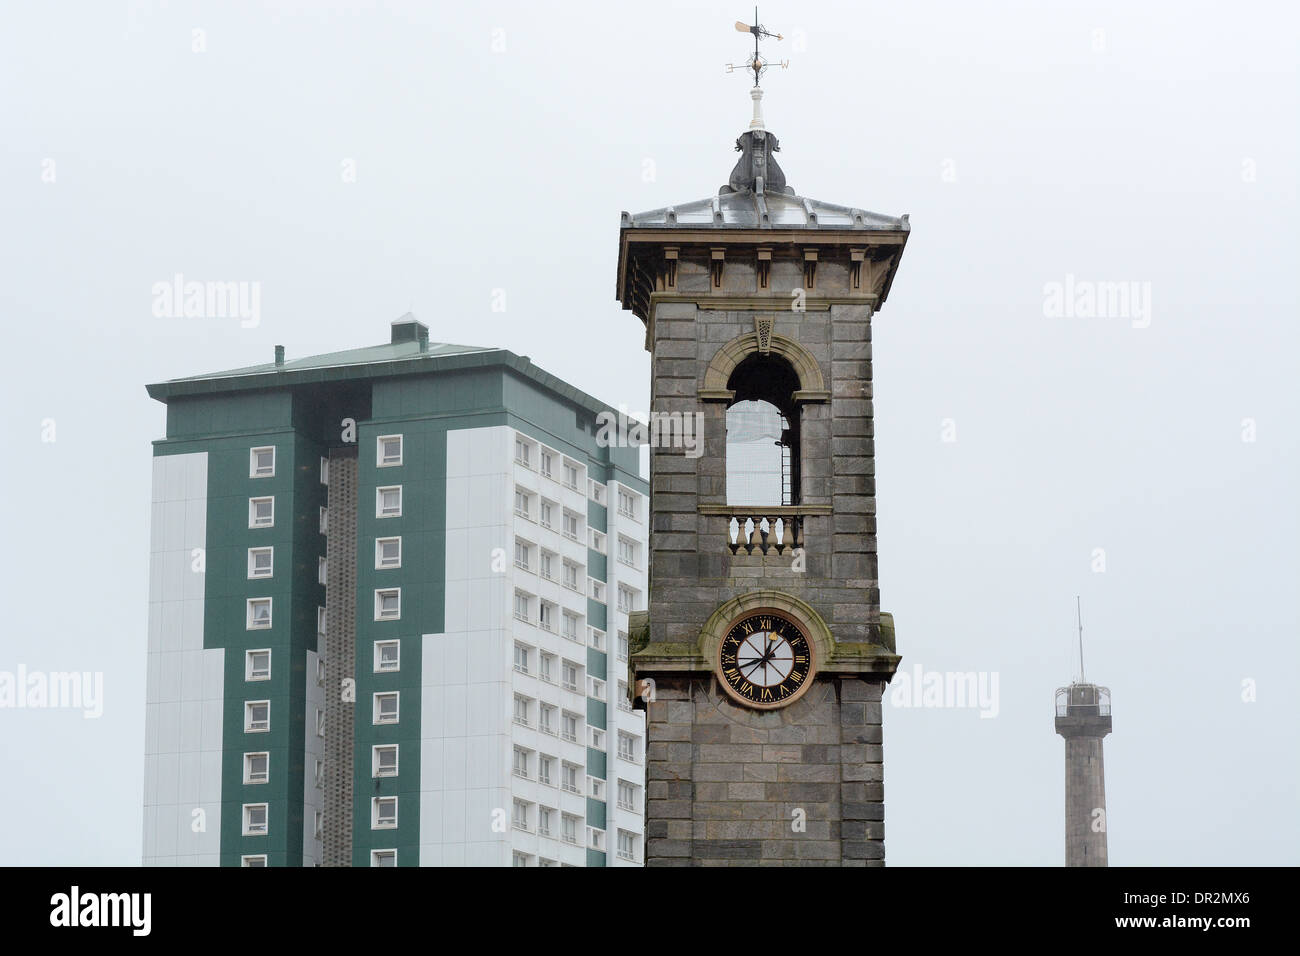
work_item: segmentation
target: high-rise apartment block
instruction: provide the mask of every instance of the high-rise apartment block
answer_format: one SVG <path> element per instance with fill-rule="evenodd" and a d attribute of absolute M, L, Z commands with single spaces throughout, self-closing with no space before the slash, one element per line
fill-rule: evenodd
<path fill-rule="evenodd" d="M 393 324 L 388 344 L 289 362 L 278 347 L 275 363 L 150 385 L 148 394 L 167 405 L 167 434 L 154 447 L 143 857 L 146 865 L 637 865 L 643 860 L 644 716 L 631 710 L 626 682 L 629 613 L 646 607 L 648 485 L 639 475 L 639 450 L 602 441 L 599 416 L 618 413 L 509 351 L 429 343 L 426 327 L 407 315 Z"/>

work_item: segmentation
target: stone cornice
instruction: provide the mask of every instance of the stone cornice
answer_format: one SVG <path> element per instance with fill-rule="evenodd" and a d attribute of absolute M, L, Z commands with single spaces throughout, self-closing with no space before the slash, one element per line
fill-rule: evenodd
<path fill-rule="evenodd" d="M 895 672 L 902 658 L 894 651 L 894 632 L 892 615 L 882 612 L 876 629 L 878 642 L 836 641 L 821 615 L 799 597 L 771 589 L 760 589 L 739 595 L 716 609 L 702 628 L 697 641 L 650 642 L 632 653 L 629 660 L 630 687 L 639 687 L 640 681 L 658 674 L 710 674 L 714 672 L 713 662 L 723 630 L 732 619 L 746 610 L 758 607 L 772 608 L 791 615 L 809 630 L 808 636 L 815 646 L 817 676 L 877 674 L 888 680 Z M 717 506 L 701 506 L 700 511 Z"/>

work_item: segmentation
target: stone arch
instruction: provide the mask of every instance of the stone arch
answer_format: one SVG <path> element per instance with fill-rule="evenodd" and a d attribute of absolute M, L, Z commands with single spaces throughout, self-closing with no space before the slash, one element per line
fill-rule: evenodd
<path fill-rule="evenodd" d="M 703 383 L 697 395 L 705 401 L 732 401 L 736 393 L 727 387 L 732 373 L 745 358 L 760 352 L 759 332 L 749 332 L 736 337 L 719 348 L 705 372 Z M 798 341 L 773 333 L 770 337 L 768 353 L 782 357 L 791 364 L 800 382 L 800 389 L 792 396 L 797 403 L 830 401 L 830 392 L 826 389 L 820 368 L 814 357 Z"/>

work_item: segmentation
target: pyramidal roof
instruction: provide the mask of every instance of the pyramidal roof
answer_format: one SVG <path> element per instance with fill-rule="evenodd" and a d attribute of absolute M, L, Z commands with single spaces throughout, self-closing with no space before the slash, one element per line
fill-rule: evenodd
<path fill-rule="evenodd" d="M 752 92 L 755 110 L 750 129 L 736 139 L 735 148 L 741 154 L 728 180 L 715 196 L 635 214 L 622 212 L 622 228 L 670 229 L 674 228 L 799 229 L 875 231 L 910 231 L 908 216 L 894 217 L 798 195 L 788 184 L 775 156 L 780 148 L 778 138 L 765 129 L 761 108 L 762 90 L 756 86 Z"/>
<path fill-rule="evenodd" d="M 907 215 L 898 218 L 788 193 L 774 194 L 749 191 L 725 193 L 712 197 L 635 214 L 623 213 L 621 225 L 625 228 L 671 228 L 728 227 L 742 229 L 773 229 L 788 228 L 842 230 L 909 231 Z"/>

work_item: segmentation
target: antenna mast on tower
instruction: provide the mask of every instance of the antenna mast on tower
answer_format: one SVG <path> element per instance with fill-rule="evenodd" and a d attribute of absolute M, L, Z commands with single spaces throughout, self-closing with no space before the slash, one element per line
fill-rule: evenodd
<path fill-rule="evenodd" d="M 1079 657 L 1080 665 L 1080 683 L 1086 683 L 1084 671 L 1083 640 L 1083 631 L 1081 617 L 1081 600 L 1079 596 L 1076 596 L 1076 604 L 1078 631 Z"/>

